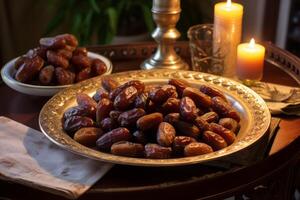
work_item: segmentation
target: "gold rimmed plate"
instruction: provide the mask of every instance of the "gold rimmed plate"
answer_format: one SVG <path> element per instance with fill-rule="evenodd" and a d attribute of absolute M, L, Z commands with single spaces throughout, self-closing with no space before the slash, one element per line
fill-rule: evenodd
<path fill-rule="evenodd" d="M 78 143 L 65 133 L 62 127 L 62 117 L 65 110 L 76 105 L 76 93 L 85 93 L 92 96 L 101 85 L 101 79 L 104 77 L 96 77 L 82 82 L 65 89 L 54 96 L 45 104 L 40 113 L 39 120 L 39 124 L 42 131 L 51 141 L 65 149 L 92 159 L 119 164 L 141 166 L 176 166 L 200 163 L 217 159 L 222 158 L 240 151 L 254 144 L 266 134 L 271 120 L 271 116 L 267 106 L 262 98 L 252 90 L 241 84 L 233 80 L 205 73 L 189 71 L 167 70 L 162 69 L 160 70 L 132 71 L 109 75 L 108 76 L 121 83 L 135 79 L 143 81 L 146 84 L 164 84 L 171 78 L 178 78 L 186 80 L 194 86 L 198 87 L 202 84 L 206 84 L 216 88 L 222 90 L 233 106 L 240 114 L 241 118 L 240 123 L 241 127 L 236 140 L 233 144 L 221 150 L 208 154 L 190 157 L 163 159 L 133 158 L 115 155 L 98 151 L 94 149 L 86 147 Z"/>

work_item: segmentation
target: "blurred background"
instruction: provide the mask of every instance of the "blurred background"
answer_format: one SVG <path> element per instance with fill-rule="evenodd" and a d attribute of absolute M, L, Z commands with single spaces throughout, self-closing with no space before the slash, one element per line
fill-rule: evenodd
<path fill-rule="evenodd" d="M 156 26 L 153 23 L 151 14 L 152 0 L 60 0 L 0 0 L 0 15 L 1 21 L 0 26 L 0 60 L 2 65 L 12 58 L 25 53 L 29 49 L 38 45 L 39 38 L 47 36 L 51 36 L 62 33 L 72 33 L 78 37 L 81 46 L 107 44 L 114 44 L 152 40 L 150 34 Z M 239 0 L 238 2 L 244 4 L 243 37 L 243 41 L 247 41 L 252 37 L 259 41 L 264 40 L 272 41 L 282 48 L 286 48 L 299 56 L 300 48 L 300 2 L 296 0 Z M 187 40 L 186 33 L 189 27 L 196 24 L 205 23 L 213 23 L 213 5 L 220 1 L 208 0 L 181 0 L 182 11 L 180 20 L 177 26 L 182 35 L 181 40 Z"/>

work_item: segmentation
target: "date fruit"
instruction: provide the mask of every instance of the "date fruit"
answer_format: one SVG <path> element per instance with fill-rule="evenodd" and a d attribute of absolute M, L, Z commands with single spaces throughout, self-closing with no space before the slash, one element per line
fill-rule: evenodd
<path fill-rule="evenodd" d="M 111 147 L 111 153 L 117 155 L 131 157 L 142 157 L 144 154 L 144 147 L 142 144 L 134 143 L 126 141 L 119 141 L 121 142 L 114 143 Z"/>
<path fill-rule="evenodd" d="M 119 85 L 120 84 L 111 78 L 105 77 L 106 78 L 102 78 L 101 83 L 103 87 L 106 91 L 110 92 L 117 88 Z"/>
<path fill-rule="evenodd" d="M 157 144 L 156 144 L 149 143 L 145 145 L 145 155 L 147 158 L 156 159 L 166 159 L 171 157 L 172 149 L 169 147 L 163 147 Z"/>
<path fill-rule="evenodd" d="M 179 79 L 171 79 L 167 82 L 171 85 L 175 86 L 178 94 L 180 98 L 181 97 L 182 97 L 183 92 L 186 87 L 190 87 L 190 84 L 186 81 Z"/>
<path fill-rule="evenodd" d="M 110 149 L 113 144 L 120 141 L 126 141 L 130 140 L 131 136 L 131 135 L 128 129 L 124 128 L 118 128 L 111 130 L 112 131 L 106 133 L 102 136 L 96 141 L 97 148 L 101 149 L 102 150 L 106 150 Z"/>
<path fill-rule="evenodd" d="M 85 107 L 81 106 L 74 106 L 76 107 L 71 107 L 67 109 L 64 113 L 63 118 L 65 120 L 73 116 L 81 116 L 88 117 L 92 119 L 95 119 L 96 111 L 95 107 L 83 106 Z"/>
<path fill-rule="evenodd" d="M 39 72 L 44 64 L 44 60 L 41 57 L 37 56 L 23 63 L 18 69 L 15 75 L 15 79 L 18 81 L 25 83 L 33 80 L 33 79 Z"/>
<path fill-rule="evenodd" d="M 125 110 L 129 108 L 134 102 L 137 96 L 138 96 L 138 92 L 136 88 L 134 86 L 130 86 L 126 88 L 119 93 L 114 100 L 114 107 L 118 110 Z"/>
<path fill-rule="evenodd" d="M 173 145 L 173 150 L 175 154 L 179 155 L 183 154 L 183 153 L 185 146 L 193 142 L 197 142 L 197 140 L 191 137 L 185 136 L 177 136 L 174 138 Z"/>
<path fill-rule="evenodd" d="M 76 100 L 78 105 L 82 107 L 93 107 L 96 111 L 97 104 L 90 96 L 84 93 L 78 93 L 76 96 Z"/>
<path fill-rule="evenodd" d="M 66 85 L 74 83 L 75 78 L 75 74 L 73 72 L 66 70 L 65 69 L 60 67 L 56 67 L 55 70 L 55 74 L 56 80 L 59 86 L 60 85 Z"/>
<path fill-rule="evenodd" d="M 88 146 L 95 146 L 96 142 L 96 141 L 99 137 L 103 135 L 103 131 L 99 128 L 91 127 L 85 127 L 87 128 L 82 128 L 77 131 L 76 132 L 74 135 L 74 140 L 83 145 Z"/>
<path fill-rule="evenodd" d="M 216 112 L 221 116 L 223 117 L 227 117 L 232 118 L 238 122 L 240 121 L 240 117 L 237 112 L 233 109 L 231 105 L 225 101 L 220 97 L 213 97 L 212 100 L 212 109 Z"/>
<path fill-rule="evenodd" d="M 174 127 L 170 124 L 166 122 L 161 122 L 158 128 L 157 133 L 157 143 L 162 146 L 166 147 L 170 147 L 171 146 L 176 135 L 176 132 Z"/>
<path fill-rule="evenodd" d="M 238 122 L 231 118 L 222 118 L 219 120 L 219 124 L 235 133 L 237 133 L 238 132 L 240 127 Z"/>
<path fill-rule="evenodd" d="M 202 118 L 201 117 L 197 117 L 194 121 L 194 124 L 198 127 L 201 132 L 208 130 L 209 130 L 209 123 Z"/>
<path fill-rule="evenodd" d="M 131 127 L 135 125 L 138 119 L 146 114 L 146 113 L 143 109 L 139 108 L 135 108 L 124 112 L 120 114 L 118 118 L 118 123 L 119 121 L 120 126 L 125 127 Z"/>
<path fill-rule="evenodd" d="M 67 69 L 69 67 L 69 63 L 68 59 L 67 59 L 64 57 L 60 55 L 56 52 L 51 50 L 48 50 L 46 56 L 47 54 L 47 58 L 48 62 L 56 67 L 61 67 L 65 69 Z"/>
<path fill-rule="evenodd" d="M 180 112 L 180 100 L 176 98 L 168 98 L 166 102 L 162 105 L 162 109 L 164 114 L 172 113 L 176 112 Z"/>
<path fill-rule="evenodd" d="M 185 146 L 184 151 L 184 156 L 188 157 L 190 156 L 194 156 L 201 155 L 213 152 L 213 151 L 212 147 L 204 143 L 198 142 L 193 142 Z"/>
<path fill-rule="evenodd" d="M 132 81 L 127 82 L 119 86 L 112 91 L 110 92 L 109 97 L 112 101 L 115 100 L 115 99 L 120 93 L 125 92 L 123 91 L 127 89 L 125 88 L 132 87 L 130 88 L 135 88 L 137 92 L 137 94 L 141 94 L 144 91 L 145 87 L 144 83 L 143 83 L 140 81 L 136 80 L 132 80 Z"/>
<path fill-rule="evenodd" d="M 100 123 L 100 127 L 106 132 L 110 131 L 118 127 L 118 124 L 112 119 L 108 117 L 106 118 L 104 118 Z"/>
<path fill-rule="evenodd" d="M 91 66 L 92 72 L 93 74 L 97 76 L 97 75 L 101 75 L 105 73 L 107 71 L 107 67 L 103 61 L 99 59 L 94 59 L 92 62 Z"/>
<path fill-rule="evenodd" d="M 93 99 L 97 102 L 98 102 L 102 99 L 105 98 L 109 98 L 109 94 L 102 88 L 99 88 L 93 96 Z"/>
<path fill-rule="evenodd" d="M 208 85 L 201 85 L 200 87 L 200 91 L 207 95 L 211 97 L 216 97 L 216 96 L 220 97 L 224 100 L 227 101 L 227 99 L 223 93 L 221 93 L 223 92 L 215 88 L 207 86 Z"/>
<path fill-rule="evenodd" d="M 55 69 L 52 65 L 48 65 L 41 69 L 40 73 L 39 74 L 39 80 L 42 85 L 50 85 L 50 84 L 52 81 L 54 74 Z"/>
<path fill-rule="evenodd" d="M 219 120 L 219 117 L 217 113 L 213 112 L 208 112 L 200 116 L 202 119 L 209 123 L 216 122 Z"/>
<path fill-rule="evenodd" d="M 164 118 L 164 121 L 169 123 L 173 125 L 174 126 L 180 119 L 180 114 L 178 113 L 171 113 L 167 114 Z"/>
<path fill-rule="evenodd" d="M 218 124 L 214 123 L 211 123 L 210 125 L 210 129 L 211 131 L 216 133 L 220 135 L 225 140 L 228 145 L 230 145 L 235 141 L 236 137 L 236 135 L 231 131 Z"/>
<path fill-rule="evenodd" d="M 192 99 L 195 103 L 197 107 L 203 108 L 207 108 L 211 106 L 211 97 L 203 93 L 195 88 L 188 87 L 184 89 L 182 97 L 188 97 Z"/>
<path fill-rule="evenodd" d="M 194 102 L 191 98 L 187 97 L 183 97 L 180 102 L 180 113 L 183 119 L 189 121 L 193 121 L 197 116 L 197 108 Z"/>
<path fill-rule="evenodd" d="M 211 131 L 205 131 L 203 134 L 202 138 L 204 142 L 211 146 L 214 150 L 219 150 L 224 148 L 227 147 L 227 144 L 223 137 L 222 137 L 218 134 Z"/>
<path fill-rule="evenodd" d="M 161 113 L 155 112 L 157 113 L 153 113 L 146 115 L 145 115 L 137 120 L 136 124 L 139 129 L 143 131 L 144 131 L 157 128 L 159 125 L 163 120 L 163 115 Z"/>
<path fill-rule="evenodd" d="M 64 122 L 63 127 L 66 132 L 72 135 L 75 132 L 80 129 L 84 127 L 94 127 L 94 122 L 91 118 L 83 116 L 74 116 L 67 118 Z"/>
<path fill-rule="evenodd" d="M 198 127 L 191 123 L 190 123 L 183 121 L 178 121 L 178 122 L 174 124 L 175 128 L 176 128 L 177 132 L 182 134 L 193 138 L 198 139 L 201 133 Z"/>
<path fill-rule="evenodd" d="M 103 119 L 109 116 L 110 111 L 114 110 L 113 109 L 113 103 L 108 99 L 105 98 L 101 99 L 98 103 L 96 107 L 96 120 L 97 124 L 100 124 Z"/>

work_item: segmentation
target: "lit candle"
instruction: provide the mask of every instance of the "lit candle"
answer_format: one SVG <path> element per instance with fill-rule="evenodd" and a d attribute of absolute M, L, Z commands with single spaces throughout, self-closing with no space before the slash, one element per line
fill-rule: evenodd
<path fill-rule="evenodd" d="M 241 38 L 242 27 L 243 7 L 242 5 L 236 3 L 232 3 L 231 0 L 227 0 L 227 2 L 223 2 L 215 4 L 214 13 L 214 24 L 213 47 L 213 52 L 214 56 L 219 63 L 215 65 L 213 63 L 211 72 L 217 74 L 222 75 L 228 77 L 234 77 L 236 72 L 236 65 L 237 47 L 240 42 Z M 220 69 L 220 64 L 219 60 L 223 60 L 222 64 L 223 68 Z"/>
<path fill-rule="evenodd" d="M 239 79 L 244 80 L 257 80 L 257 81 L 261 80 L 263 73 L 263 68 L 265 52 L 265 48 L 261 45 L 257 44 L 255 44 L 255 40 L 252 38 L 250 42 L 251 43 L 245 43 L 238 45 L 237 52 L 237 74 Z"/>

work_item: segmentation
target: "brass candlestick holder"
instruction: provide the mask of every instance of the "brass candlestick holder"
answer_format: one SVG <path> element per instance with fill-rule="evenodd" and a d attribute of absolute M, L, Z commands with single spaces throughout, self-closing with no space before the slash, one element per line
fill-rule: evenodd
<path fill-rule="evenodd" d="M 180 5 L 180 0 L 153 0 L 153 4 L 152 8 L 153 18 L 157 26 L 157 27 L 152 34 L 152 36 L 158 44 L 156 52 L 148 59 L 141 64 L 141 69 L 156 69 L 160 68 L 169 69 L 189 69 L 188 65 L 178 56 L 174 49 L 174 44 L 180 36 L 179 32 L 175 26 L 179 19 L 181 10 Z"/>

